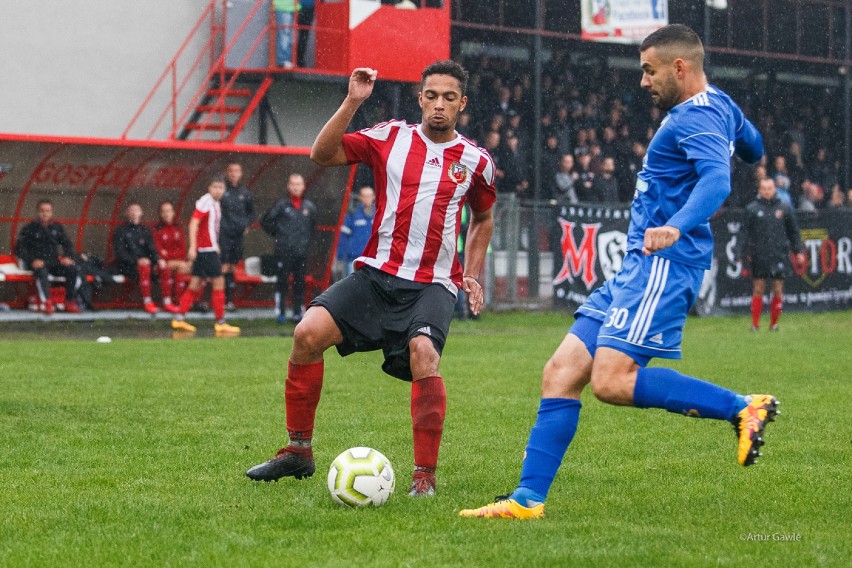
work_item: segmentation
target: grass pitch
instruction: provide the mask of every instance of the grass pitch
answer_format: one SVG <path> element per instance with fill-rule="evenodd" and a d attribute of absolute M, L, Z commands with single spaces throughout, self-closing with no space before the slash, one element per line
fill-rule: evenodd
<path fill-rule="evenodd" d="M 745 318 L 689 319 L 682 360 L 675 368 L 743 392 L 772 392 L 782 401 L 783 416 L 768 427 L 766 453 L 757 466 L 745 469 L 736 464 L 734 434 L 727 423 L 607 406 L 586 395 L 578 433 L 549 496 L 546 519 L 534 523 L 457 518 L 458 509 L 483 504 L 516 486 L 525 441 L 536 412 L 541 368 L 569 326 L 568 316 L 538 314 L 488 315 L 480 322 L 454 323 L 442 365 L 449 399 L 436 498 L 415 500 L 405 496 L 412 465 L 408 385 L 381 374 L 379 354 L 359 354 L 344 360 L 330 352 L 315 434 L 317 473 L 313 479 L 257 485 L 243 476 L 247 468 L 270 457 L 285 440 L 282 387 L 290 338 L 192 339 L 120 339 L 105 345 L 90 341 L 6 340 L 0 350 L 0 566 L 202 565 L 207 566 L 585 566 L 742 565 L 753 562 L 792 566 L 846 566 L 852 556 L 850 483 L 852 314 L 784 315 L 782 333 L 751 334 Z M 324 479 L 330 462 L 343 448 L 370 445 L 388 455 L 397 472 L 397 493 L 383 509 L 349 510 L 333 504 Z"/>

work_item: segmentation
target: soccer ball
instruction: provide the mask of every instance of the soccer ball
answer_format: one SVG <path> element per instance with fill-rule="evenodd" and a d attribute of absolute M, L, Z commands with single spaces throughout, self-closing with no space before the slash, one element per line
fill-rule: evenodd
<path fill-rule="evenodd" d="M 352 507 L 363 507 L 371 505 L 377 507 L 383 505 L 394 491 L 395 481 L 395 475 L 389 460 L 381 453 L 376 450 L 365 447 L 354 447 L 345 451 L 335 458 L 330 468 L 327 480 L 329 490 L 333 499 L 338 503 Z"/>

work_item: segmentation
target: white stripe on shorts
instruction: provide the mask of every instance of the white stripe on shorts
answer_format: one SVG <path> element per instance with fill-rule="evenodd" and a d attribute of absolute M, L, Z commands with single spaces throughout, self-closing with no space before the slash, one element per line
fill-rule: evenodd
<path fill-rule="evenodd" d="M 637 310 L 628 333 L 627 340 L 633 343 L 636 331 L 646 307 L 648 300 L 652 293 L 657 273 L 657 268 L 659 257 L 653 255 L 652 260 L 652 265 L 650 274 L 643 297 Z"/>
<path fill-rule="evenodd" d="M 654 255 L 650 276 L 642 300 L 632 323 L 626 340 L 632 343 L 641 344 L 648 330 L 658 303 L 666 284 L 669 264 L 669 260 Z"/>
<path fill-rule="evenodd" d="M 662 295 L 666 285 L 670 262 L 668 259 L 661 259 L 662 269 L 662 274 L 661 283 L 656 293 L 649 311 L 649 316 L 646 320 L 644 327 L 638 341 L 640 344 L 644 343 L 647 334 L 651 325 L 652 319 L 661 296 Z"/>

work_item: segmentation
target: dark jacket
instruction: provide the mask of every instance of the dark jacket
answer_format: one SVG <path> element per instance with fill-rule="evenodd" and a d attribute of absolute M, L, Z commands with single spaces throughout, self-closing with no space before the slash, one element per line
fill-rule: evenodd
<path fill-rule="evenodd" d="M 314 204 L 309 199 L 303 199 L 300 208 L 296 209 L 288 195 L 274 204 L 262 217 L 261 224 L 264 231 L 274 238 L 275 244 L 275 254 L 279 257 L 306 257 L 315 227 L 317 210 Z"/>
<path fill-rule="evenodd" d="M 737 257 L 742 259 L 746 256 L 762 259 L 768 261 L 781 261 L 787 258 L 791 250 L 798 252 L 803 252 L 804 248 L 801 241 L 799 228 L 793 210 L 776 196 L 770 200 L 765 200 L 759 197 L 746 206 L 741 235 L 737 248 Z"/>
<path fill-rule="evenodd" d="M 603 203 L 614 203 L 619 201 L 619 193 L 618 180 L 612 175 L 606 178 L 603 174 L 594 178 L 592 182 L 592 191 L 595 201 Z"/>
<path fill-rule="evenodd" d="M 146 225 L 127 222 L 115 229 L 113 236 L 113 253 L 117 262 L 121 264 L 136 264 L 141 257 L 149 258 L 152 263 L 157 263 L 159 258 L 151 231 Z"/>
<path fill-rule="evenodd" d="M 75 257 L 73 245 L 66 234 L 62 225 L 57 223 L 52 223 L 47 226 L 42 225 L 38 220 L 34 220 L 22 228 L 16 241 L 15 248 L 15 255 L 29 265 L 36 259 L 48 262 L 57 260 L 60 255 L 59 248 L 62 247 L 62 256 Z"/>
<path fill-rule="evenodd" d="M 220 201 L 221 212 L 220 233 L 228 236 L 235 237 L 241 235 L 250 224 L 254 221 L 255 217 L 253 199 L 249 190 L 244 186 L 234 188 L 228 183 L 226 186 L 226 190 Z"/>

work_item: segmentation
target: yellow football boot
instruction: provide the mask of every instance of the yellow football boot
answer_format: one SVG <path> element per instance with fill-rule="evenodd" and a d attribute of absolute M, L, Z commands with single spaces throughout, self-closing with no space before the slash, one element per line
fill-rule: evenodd
<path fill-rule="evenodd" d="M 196 327 L 190 324 L 183 320 L 172 319 L 171 324 L 171 328 L 175 330 L 183 331 L 192 333 L 196 332 Z"/>
<path fill-rule="evenodd" d="M 214 331 L 216 335 L 238 335 L 241 330 L 239 327 L 230 325 L 226 323 L 214 323 Z"/>
<path fill-rule="evenodd" d="M 533 507 L 525 507 L 521 505 L 513 499 L 507 498 L 502 500 L 498 500 L 482 507 L 475 509 L 467 509 L 459 511 L 459 516 L 464 517 L 492 518 L 515 519 L 523 520 L 528 519 L 538 519 L 544 517 L 544 504 L 542 503 Z"/>
<path fill-rule="evenodd" d="M 763 432 L 768 423 L 774 421 L 775 416 L 781 413 L 778 407 L 779 401 L 771 395 L 751 395 L 749 404 L 739 412 L 732 422 L 738 439 L 738 451 L 737 460 L 740 465 L 749 466 L 755 463 L 762 454 L 759 450 L 765 443 L 763 439 Z"/>

